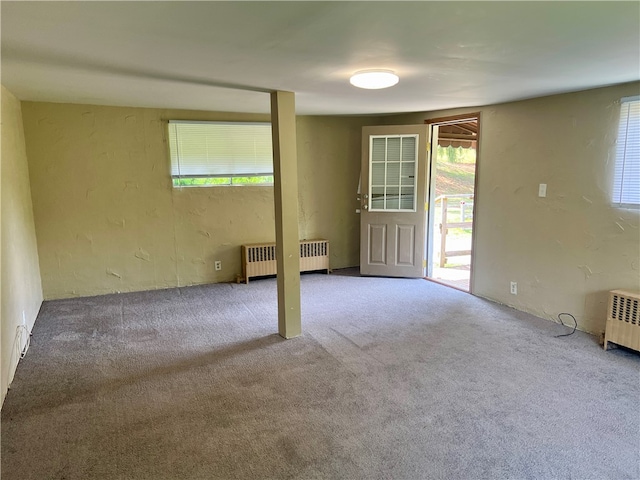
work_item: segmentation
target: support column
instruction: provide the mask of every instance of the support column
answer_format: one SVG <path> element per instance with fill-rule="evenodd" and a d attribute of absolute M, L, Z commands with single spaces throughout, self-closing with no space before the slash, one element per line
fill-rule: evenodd
<path fill-rule="evenodd" d="M 278 307 L 278 333 L 286 339 L 301 335 L 301 318 L 298 217 L 298 193 L 295 104 L 295 97 L 293 92 L 276 91 L 271 93 L 271 114 L 273 147 L 275 216 L 276 238 Z"/>

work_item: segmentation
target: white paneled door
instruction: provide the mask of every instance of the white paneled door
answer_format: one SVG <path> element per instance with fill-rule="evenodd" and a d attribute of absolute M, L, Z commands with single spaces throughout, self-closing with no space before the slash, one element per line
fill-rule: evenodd
<path fill-rule="evenodd" d="M 361 247 L 360 270 L 362 275 L 401 277 L 421 277 L 425 275 L 426 256 L 425 233 L 427 208 L 428 162 L 428 125 L 410 125 L 404 126 L 364 127 L 362 137 L 361 220 Z"/>

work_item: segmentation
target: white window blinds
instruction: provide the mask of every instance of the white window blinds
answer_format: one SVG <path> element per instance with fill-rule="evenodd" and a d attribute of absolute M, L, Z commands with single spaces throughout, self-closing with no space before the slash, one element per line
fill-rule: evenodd
<path fill-rule="evenodd" d="M 623 98 L 621 102 L 620 122 L 619 124 L 612 200 L 614 205 L 624 207 L 631 207 L 636 208 L 640 207 L 640 96 Z"/>
<path fill-rule="evenodd" d="M 171 174 L 173 178 L 188 177 L 224 177 L 273 175 L 271 126 L 269 123 L 207 122 L 179 121 L 169 121 L 169 138 L 171 161 Z"/>
<path fill-rule="evenodd" d="M 371 196 L 369 206 L 370 211 L 416 211 L 416 174 L 418 150 L 418 139 L 416 135 L 391 135 L 389 136 L 371 136 L 369 167 L 370 173 L 370 188 Z"/>

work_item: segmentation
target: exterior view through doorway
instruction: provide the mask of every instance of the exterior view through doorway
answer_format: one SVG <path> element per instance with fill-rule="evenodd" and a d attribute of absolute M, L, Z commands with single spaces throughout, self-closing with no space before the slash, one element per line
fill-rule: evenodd
<path fill-rule="evenodd" d="M 464 291 L 471 292 L 473 267 L 473 245 L 474 215 L 476 203 L 475 193 L 478 144 L 479 140 L 479 113 L 432 119 L 426 121 L 430 128 L 431 145 L 429 185 L 429 211 L 427 225 L 427 278 Z"/>
<path fill-rule="evenodd" d="M 377 276 L 427 278 L 471 293 L 472 282 L 474 213 L 476 204 L 475 185 L 479 129 L 479 113 L 428 120 L 422 125 L 375 126 L 363 127 L 362 142 L 361 184 L 357 195 L 361 203 L 360 274 Z"/>

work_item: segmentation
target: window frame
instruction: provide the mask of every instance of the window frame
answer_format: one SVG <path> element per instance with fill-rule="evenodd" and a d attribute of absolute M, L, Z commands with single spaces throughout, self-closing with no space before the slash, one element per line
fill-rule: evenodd
<path fill-rule="evenodd" d="M 244 187 L 248 186 L 259 187 L 274 187 L 273 148 L 269 150 L 270 160 L 269 164 L 270 172 L 252 173 L 235 173 L 231 172 L 217 173 L 202 173 L 182 174 L 180 162 L 180 148 L 178 143 L 180 134 L 178 130 L 172 131 L 172 125 L 219 125 L 224 127 L 259 126 L 268 126 L 271 130 L 271 122 L 247 121 L 218 121 L 169 119 L 167 123 L 167 146 L 170 164 L 170 173 L 173 188 L 212 187 Z M 217 180 L 226 179 L 226 182 L 216 183 L 200 183 L 186 184 L 186 181 L 201 180 Z M 206 170 L 207 165 L 215 165 L 214 160 L 204 160 L 200 166 Z M 251 182 L 251 179 L 258 179 L 266 177 L 267 181 Z M 227 160 L 231 166 L 234 161 Z M 213 166 L 212 170 L 220 169 Z M 197 168 L 192 163 L 191 168 Z M 177 170 L 177 174 L 173 173 Z M 262 161 L 264 162 L 264 155 Z"/>
<path fill-rule="evenodd" d="M 640 209 L 640 177 L 636 184 L 631 183 L 631 187 L 625 180 L 625 174 L 634 174 L 640 173 L 640 95 L 627 97 L 621 98 L 619 120 L 617 131 L 616 151 L 615 156 L 611 195 L 611 202 L 613 207 L 628 209 Z M 637 198 L 636 202 L 626 202 L 625 191 L 630 195 L 629 188 L 632 195 Z M 627 155 L 628 151 L 635 156 L 627 163 Z M 637 130 L 631 136 L 629 126 Z"/>
<path fill-rule="evenodd" d="M 418 153 L 419 136 L 414 134 L 386 134 L 382 135 L 369 135 L 369 157 L 368 161 L 369 165 L 368 185 L 370 198 L 369 197 L 368 208 L 370 212 L 379 213 L 415 213 L 417 210 L 417 199 Z M 388 150 L 388 139 L 398 139 L 400 143 L 400 160 L 390 162 L 388 159 L 389 148 Z M 403 138 L 410 138 L 414 139 L 413 153 L 413 162 L 405 162 L 402 156 Z M 387 181 L 388 163 L 399 163 L 399 181 L 398 185 L 389 185 Z M 402 184 L 402 163 L 414 163 L 413 170 L 413 183 L 410 185 L 406 184 Z M 374 140 L 384 139 L 384 161 L 373 161 L 374 149 Z M 374 164 L 384 164 L 384 170 L 385 184 L 376 184 L 373 182 L 374 172 Z M 387 208 L 387 201 L 389 197 L 387 193 L 388 188 L 398 188 L 398 208 Z M 402 204 L 402 193 L 403 189 L 412 188 L 412 208 L 400 208 Z M 383 207 L 379 208 L 374 205 L 374 189 L 383 188 L 383 195 L 381 199 L 383 202 Z"/>

